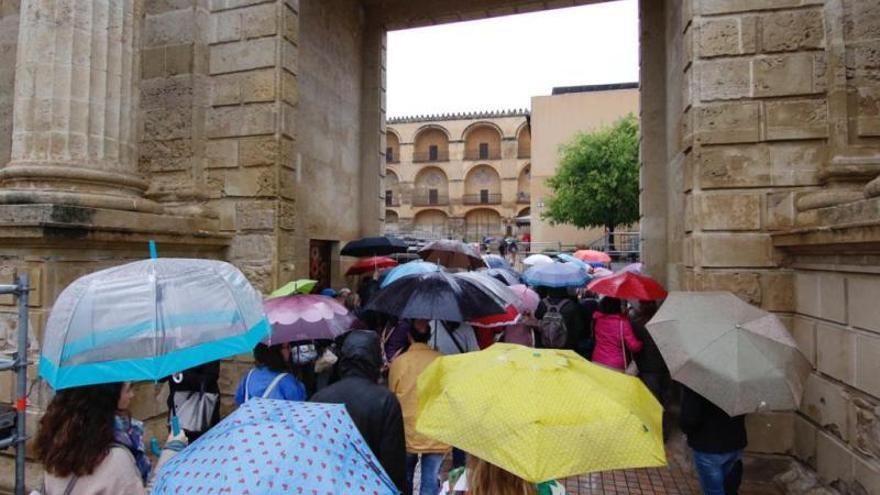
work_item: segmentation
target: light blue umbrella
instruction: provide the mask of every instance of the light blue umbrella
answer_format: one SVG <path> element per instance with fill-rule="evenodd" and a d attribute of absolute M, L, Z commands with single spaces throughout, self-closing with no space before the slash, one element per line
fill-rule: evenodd
<path fill-rule="evenodd" d="M 483 260 L 485 261 L 489 268 L 499 268 L 508 269 L 512 268 L 510 264 L 506 259 L 499 255 L 495 254 L 490 254 L 486 255 L 483 255 Z"/>
<path fill-rule="evenodd" d="M 48 319 L 38 371 L 55 390 L 78 386 L 124 381 L 157 380 L 204 363 L 249 351 L 271 331 L 263 313 L 262 298 L 237 268 L 223 261 L 162 258 L 139 261 L 99 271 L 77 279 L 58 296 Z"/>
<path fill-rule="evenodd" d="M 587 263 L 577 258 L 570 254 L 566 253 L 561 253 L 556 256 L 560 260 L 567 263 L 571 263 L 576 265 L 582 269 L 587 273 L 589 273 L 592 267 Z"/>
<path fill-rule="evenodd" d="M 555 288 L 578 287 L 585 285 L 591 278 L 578 266 L 570 263 L 553 262 L 532 267 L 526 271 L 523 277 L 525 282 L 529 285 L 535 287 L 548 287 Z"/>
<path fill-rule="evenodd" d="M 443 271 L 441 267 L 435 263 L 422 261 L 412 261 L 393 268 L 385 275 L 380 287 L 380 288 L 384 288 L 402 277 L 409 275 Z"/>
<path fill-rule="evenodd" d="M 387 495 L 399 493 L 353 423 L 344 405 L 298 402 L 255 398 L 250 400 L 165 464 L 157 474 L 152 494 L 203 493 L 220 493 L 266 495 L 299 493 L 310 494 L 364 494 Z"/>

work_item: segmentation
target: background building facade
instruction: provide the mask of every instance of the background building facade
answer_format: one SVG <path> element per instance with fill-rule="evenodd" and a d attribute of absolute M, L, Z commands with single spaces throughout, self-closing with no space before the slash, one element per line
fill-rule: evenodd
<path fill-rule="evenodd" d="M 550 243 L 557 242 L 567 246 L 585 245 L 603 237 L 604 228 L 579 229 L 570 224 L 553 225 L 540 217 L 552 192 L 545 181 L 555 174 L 560 161 L 560 147 L 568 143 L 579 133 L 589 133 L 611 124 L 630 113 L 639 114 L 639 96 L 638 83 L 620 84 L 566 87 L 554 88 L 552 95 L 532 97 L 531 120 L 533 157 L 532 164 L 531 211 L 536 213 L 531 218 L 532 240 L 537 243 Z M 619 230 L 626 230 L 621 226 Z"/>
<path fill-rule="evenodd" d="M 386 132 L 386 168 L 384 198 L 386 231 L 429 238 L 452 238 L 477 241 L 486 236 L 502 236 L 519 235 L 529 230 L 524 218 L 529 216 L 531 175 L 529 115 L 524 110 L 437 116 L 390 118 Z"/>

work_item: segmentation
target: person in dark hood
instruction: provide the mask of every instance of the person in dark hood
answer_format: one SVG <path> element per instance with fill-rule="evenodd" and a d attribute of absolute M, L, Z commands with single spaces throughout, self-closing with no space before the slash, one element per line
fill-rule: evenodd
<path fill-rule="evenodd" d="M 359 431 L 391 479 L 399 489 L 405 493 L 409 493 L 406 484 L 406 452 L 404 426 L 400 403 L 395 395 L 385 387 L 378 385 L 382 364 L 379 337 L 376 332 L 365 330 L 356 330 L 349 333 L 342 344 L 338 364 L 340 376 L 339 381 L 318 392 L 311 398 L 312 402 L 344 404 Z"/>

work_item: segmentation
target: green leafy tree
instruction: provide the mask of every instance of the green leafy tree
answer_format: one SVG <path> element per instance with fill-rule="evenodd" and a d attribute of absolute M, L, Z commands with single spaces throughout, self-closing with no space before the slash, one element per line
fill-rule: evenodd
<path fill-rule="evenodd" d="M 611 125 L 589 133 L 579 133 L 567 144 L 561 147 L 561 159 L 555 175 L 546 181 L 553 193 L 542 216 L 552 224 L 571 224 L 579 228 L 604 227 L 610 235 L 613 246 L 613 234 L 617 226 L 630 224 L 638 220 L 639 188 L 639 166 L 638 162 L 639 140 L 638 121 L 632 113 Z"/>

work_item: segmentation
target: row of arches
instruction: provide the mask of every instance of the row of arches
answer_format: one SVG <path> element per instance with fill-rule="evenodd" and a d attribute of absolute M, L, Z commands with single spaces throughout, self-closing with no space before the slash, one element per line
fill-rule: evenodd
<path fill-rule="evenodd" d="M 466 236 L 471 239 L 478 239 L 482 237 L 503 234 L 505 225 L 501 216 L 496 210 L 488 208 L 478 208 L 466 212 L 464 219 L 464 228 Z M 413 226 L 420 231 L 444 233 L 448 232 L 450 218 L 446 212 L 438 209 L 427 209 L 418 212 L 413 219 Z M 385 221 L 389 224 L 398 224 L 399 216 L 395 210 L 386 210 Z M 531 209 L 527 207 L 520 210 L 516 217 L 520 218 L 527 217 Z"/>
<path fill-rule="evenodd" d="M 464 181 L 464 195 L 463 200 L 465 204 L 497 204 L 501 202 L 501 177 L 495 169 L 488 165 L 479 165 L 469 170 Z M 447 175 L 440 167 L 428 167 L 421 169 L 417 174 L 413 183 L 413 200 L 415 205 L 446 204 L 439 201 L 448 201 L 449 193 L 449 180 Z M 399 177 L 393 171 L 388 170 L 385 178 L 386 190 L 386 202 L 390 205 L 398 205 L 401 194 Z M 517 189 L 518 201 L 522 195 L 528 195 L 530 188 L 530 164 L 521 170 L 517 180 Z"/>
<path fill-rule="evenodd" d="M 467 127 L 462 134 L 461 138 L 465 144 L 465 160 L 488 160 L 501 158 L 501 144 L 503 137 L 503 132 L 496 124 L 489 122 L 478 122 Z M 418 130 L 415 135 L 413 141 L 414 146 L 413 162 L 449 161 L 449 142 L 453 139 L 448 130 L 436 124 L 427 124 Z M 395 129 L 388 127 L 386 137 L 386 161 L 394 163 L 399 161 L 401 138 Z M 524 124 L 517 130 L 518 157 L 530 157 L 530 131 L 528 126 Z"/>

